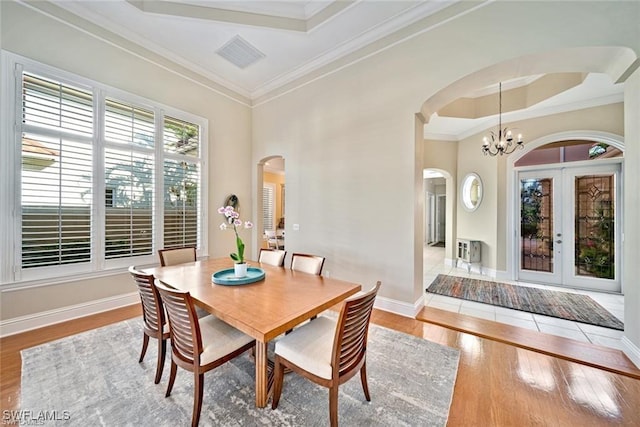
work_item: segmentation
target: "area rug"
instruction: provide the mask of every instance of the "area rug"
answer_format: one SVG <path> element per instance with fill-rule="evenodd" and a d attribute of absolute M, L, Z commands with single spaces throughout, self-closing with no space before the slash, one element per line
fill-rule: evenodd
<path fill-rule="evenodd" d="M 589 296 L 584 295 L 508 284 L 440 274 L 436 278 L 426 290 L 426 292 L 462 299 L 484 303 L 558 318 L 620 330 L 624 330 L 624 324 Z"/>
<path fill-rule="evenodd" d="M 139 365 L 138 360 L 142 339 L 141 318 L 136 318 L 22 351 L 21 409 L 55 416 L 66 421 L 45 421 L 43 425 L 160 426 L 188 425 L 191 420 L 193 401 L 193 374 L 179 369 L 171 397 L 164 397 L 169 374 L 168 360 L 160 384 L 154 385 L 156 347 L 151 342 L 144 362 Z M 459 351 L 371 324 L 367 361 L 367 368 L 371 403 L 366 402 L 358 376 L 340 386 L 339 405 L 339 422 L 345 426 L 446 426 L 459 359 Z M 248 355 L 243 355 L 206 374 L 200 426 L 324 426 L 329 425 L 328 391 L 293 373 L 286 376 L 282 396 L 277 410 L 255 408 L 254 365 Z"/>

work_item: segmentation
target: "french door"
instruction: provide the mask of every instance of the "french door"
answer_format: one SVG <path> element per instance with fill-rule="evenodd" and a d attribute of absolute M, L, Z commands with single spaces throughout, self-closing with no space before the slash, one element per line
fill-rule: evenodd
<path fill-rule="evenodd" d="M 611 292 L 620 292 L 620 235 L 620 163 L 522 171 L 518 173 L 519 208 L 518 215 L 520 225 L 517 232 L 518 258 L 518 280 Z"/>

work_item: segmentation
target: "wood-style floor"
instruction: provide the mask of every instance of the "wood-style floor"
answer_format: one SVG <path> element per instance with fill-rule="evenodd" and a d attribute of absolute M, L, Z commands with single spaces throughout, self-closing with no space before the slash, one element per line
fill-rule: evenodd
<path fill-rule="evenodd" d="M 588 366 L 491 339 L 469 334 L 434 324 L 395 315 L 384 311 L 374 310 L 372 321 L 376 324 L 421 337 L 460 350 L 460 360 L 448 422 L 449 426 L 607 426 L 617 425 L 640 426 L 640 380 L 627 376 Z M 132 306 L 0 339 L 0 383 L 2 410 L 14 410 L 19 408 L 21 365 L 19 350 L 140 315 L 140 308 Z"/>

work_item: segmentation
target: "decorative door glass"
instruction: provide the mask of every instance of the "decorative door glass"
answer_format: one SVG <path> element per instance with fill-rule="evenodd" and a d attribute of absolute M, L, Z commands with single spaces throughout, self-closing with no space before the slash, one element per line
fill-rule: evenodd
<path fill-rule="evenodd" d="M 522 179 L 520 183 L 521 203 L 521 240 L 520 244 L 521 256 L 521 269 L 540 272 L 554 272 L 553 232 L 554 227 L 553 220 L 553 178 L 534 178 L 532 179 Z"/>
<path fill-rule="evenodd" d="M 615 279 L 615 198 L 614 175 L 575 176 L 575 275 L 607 279 Z"/>

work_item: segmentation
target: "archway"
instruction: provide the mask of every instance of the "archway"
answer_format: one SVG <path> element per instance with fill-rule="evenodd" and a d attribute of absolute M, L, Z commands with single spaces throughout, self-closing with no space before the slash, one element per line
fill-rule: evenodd
<path fill-rule="evenodd" d="M 452 265 L 452 254 L 455 238 L 453 234 L 455 221 L 454 212 L 455 191 L 454 179 L 449 171 L 437 168 L 425 168 L 423 172 L 423 194 L 425 198 L 424 203 L 424 233 L 423 256 L 423 271 L 425 286 L 429 285 L 436 275 L 440 273 L 444 265 Z"/>

